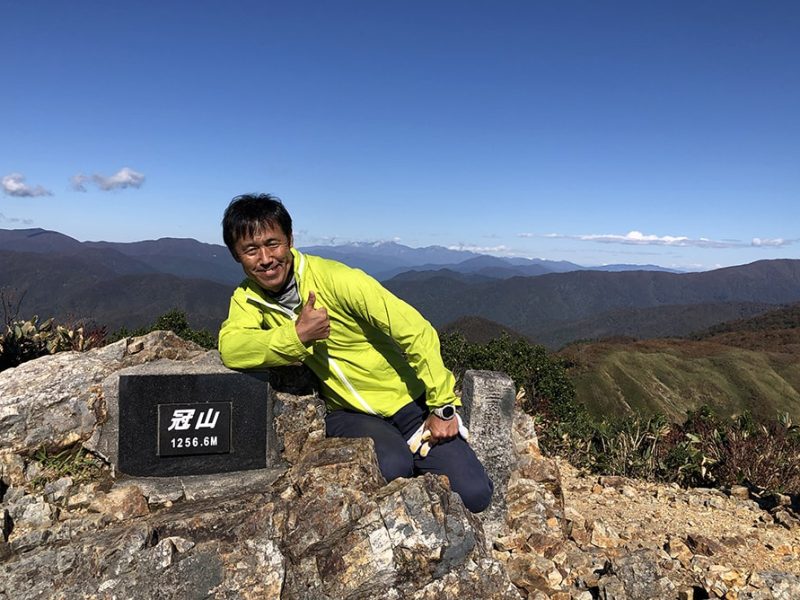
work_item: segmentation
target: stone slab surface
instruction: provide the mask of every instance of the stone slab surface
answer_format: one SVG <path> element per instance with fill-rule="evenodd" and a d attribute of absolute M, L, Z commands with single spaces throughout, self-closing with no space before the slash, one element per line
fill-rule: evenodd
<path fill-rule="evenodd" d="M 267 468 L 267 428 L 269 391 L 268 384 L 252 376 L 231 371 L 218 373 L 150 373 L 146 372 L 120 374 L 118 406 L 119 421 L 118 438 L 118 468 L 123 473 L 136 476 L 163 476 L 194 475 Z M 168 455 L 159 449 L 158 437 L 174 436 L 170 441 L 191 446 L 192 454 Z M 210 427 L 224 406 L 229 406 L 230 429 L 220 432 Z M 159 406 L 168 406 L 173 421 L 163 422 L 165 412 L 162 408 L 162 425 L 159 427 Z M 222 454 L 218 450 L 222 443 L 222 434 L 229 435 L 229 445 L 224 445 Z"/>
<path fill-rule="evenodd" d="M 491 540 L 503 527 L 507 507 L 506 495 L 509 478 L 517 457 L 512 437 L 516 392 L 513 380 L 504 373 L 489 371 L 468 370 L 465 374 L 462 385 L 462 411 L 464 420 L 470 431 L 470 444 L 486 469 L 495 486 L 493 499 L 489 508 L 481 514 L 487 540 Z"/>

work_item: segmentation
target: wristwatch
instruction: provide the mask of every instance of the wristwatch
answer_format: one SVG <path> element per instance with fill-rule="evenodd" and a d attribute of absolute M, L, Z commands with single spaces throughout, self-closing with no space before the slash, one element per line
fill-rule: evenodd
<path fill-rule="evenodd" d="M 450 420 L 454 418 L 456 414 L 456 409 L 454 405 L 450 404 L 435 408 L 432 412 L 441 419 L 446 420 Z"/>

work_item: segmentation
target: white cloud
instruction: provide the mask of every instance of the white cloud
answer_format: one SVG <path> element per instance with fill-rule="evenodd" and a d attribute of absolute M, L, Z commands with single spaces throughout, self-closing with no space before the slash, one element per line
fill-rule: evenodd
<path fill-rule="evenodd" d="M 795 239 L 789 239 L 777 238 L 773 239 L 759 238 L 753 238 L 751 242 L 745 242 L 737 240 L 716 240 L 704 237 L 696 238 L 691 238 L 687 236 L 676 236 L 666 235 L 662 236 L 647 234 L 635 230 L 623 235 L 619 234 L 604 234 L 568 235 L 555 233 L 543 234 L 539 236 L 535 234 L 525 233 L 518 234 L 518 237 L 528 238 L 533 237 L 543 237 L 553 239 L 567 239 L 603 243 L 644 246 L 689 247 L 712 248 L 722 249 L 727 248 L 760 247 L 779 247 L 789 245 L 799 241 Z"/>
<path fill-rule="evenodd" d="M 462 244 L 446 246 L 448 250 L 468 251 L 481 254 L 508 254 L 512 253 L 512 249 L 504 245 L 492 246 L 481 246 L 465 244 L 461 243 Z"/>
<path fill-rule="evenodd" d="M 100 190 L 109 191 L 117 189 L 134 188 L 140 188 L 143 184 L 145 180 L 145 175 L 127 167 L 124 167 L 114 174 L 108 177 L 97 174 L 90 176 L 80 173 L 72 177 L 70 181 L 73 189 L 77 191 L 86 192 L 87 190 L 86 184 L 90 182 L 95 184 Z"/>
<path fill-rule="evenodd" d="M 598 234 L 579 236 L 579 239 L 587 241 L 594 241 L 604 243 L 616 243 L 634 245 L 650 245 L 687 247 L 685 246 L 720 248 L 741 246 L 740 242 L 729 242 L 717 241 L 706 238 L 699 238 L 693 239 L 686 236 L 676 236 L 664 235 L 666 236 L 648 235 L 634 230 L 624 235 L 610 234 Z"/>
<path fill-rule="evenodd" d="M 125 167 L 113 175 L 107 178 L 99 175 L 94 175 L 93 180 L 102 190 L 106 191 L 114 189 L 122 189 L 130 187 L 140 188 L 144 182 L 146 176 L 127 167 Z"/>
<path fill-rule="evenodd" d="M 49 196 L 53 193 L 41 186 L 30 186 L 26 184 L 24 175 L 17 173 L 13 173 L 4 176 L 0 182 L 4 192 L 8 195 L 19 197 L 28 197 Z"/>
<path fill-rule="evenodd" d="M 31 219 L 22 219 L 15 217 L 8 217 L 2 213 L 0 213 L 0 222 L 5 223 L 20 223 L 26 225 L 31 225 L 35 222 Z"/>
<path fill-rule="evenodd" d="M 795 242 L 797 240 L 787 240 L 782 238 L 768 239 L 757 238 L 753 238 L 751 244 L 752 246 L 759 247 L 780 247 L 784 246 L 789 245 Z"/>
<path fill-rule="evenodd" d="M 77 174 L 70 179 L 72 188 L 77 191 L 84 192 L 88 191 L 85 184 L 90 181 L 91 181 L 91 177 L 83 174 Z"/>

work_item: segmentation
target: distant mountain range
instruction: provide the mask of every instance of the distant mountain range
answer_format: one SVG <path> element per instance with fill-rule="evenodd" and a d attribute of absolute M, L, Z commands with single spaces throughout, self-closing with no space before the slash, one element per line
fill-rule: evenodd
<path fill-rule="evenodd" d="M 115 269 L 126 274 L 165 273 L 188 278 L 200 278 L 227 284 L 238 284 L 242 278 L 241 267 L 234 262 L 225 246 L 205 243 L 189 238 L 172 238 L 126 243 L 101 241 L 97 242 L 81 242 L 61 233 L 37 228 L 13 230 L 0 229 L 0 250 L 78 256 L 94 255 L 98 260 L 114 264 Z M 584 267 L 570 262 L 519 258 L 502 258 L 436 246 L 413 248 L 392 242 L 354 243 L 335 246 L 313 246 L 300 248 L 304 252 L 333 259 L 363 270 L 381 281 L 409 271 L 420 273 L 419 277 L 427 278 L 430 272 L 445 269 L 458 273 L 495 279 L 584 270 L 624 271 L 633 270 L 676 271 L 653 265 L 608 265 L 601 267 Z"/>
<path fill-rule="evenodd" d="M 506 258 L 478 254 L 468 251 L 454 250 L 438 246 L 412 248 L 392 242 L 358 243 L 335 246 L 313 246 L 302 249 L 308 253 L 333 259 L 363 270 L 382 281 L 407 272 L 423 273 L 422 278 L 427 278 L 429 273 L 445 269 L 452 272 L 496 279 L 505 279 L 517 276 L 534 276 L 550 273 L 560 273 L 581 270 L 619 271 L 638 270 L 647 270 L 673 272 L 677 271 L 654 265 L 626 265 L 622 264 L 588 267 L 565 261 L 556 261 L 516 257 Z"/>
<path fill-rule="evenodd" d="M 568 262 L 501 258 L 438 247 L 416 249 L 392 243 L 305 247 L 304 251 L 337 259 L 376 275 L 394 274 L 384 285 L 416 307 L 438 328 L 468 316 L 487 319 L 554 349 L 576 339 L 624 335 L 643 337 L 683 335 L 727 320 L 752 316 L 778 305 L 800 300 L 800 260 L 774 260 L 702 273 L 676 273 L 656 267 L 617 265 L 593 271 Z M 215 331 L 226 316 L 230 293 L 244 275 L 224 246 L 174 238 L 129 243 L 81 242 L 60 233 L 40 229 L 0 230 L 0 289 L 23 298 L 19 316 L 36 314 L 74 320 L 92 319 L 111 328 L 144 326 L 171 308 L 184 309 L 192 325 Z"/>
<path fill-rule="evenodd" d="M 520 332 L 536 342 L 555 349 L 572 340 L 621 335 L 655 337 L 686 334 L 730 319 L 751 316 L 772 307 L 800 300 L 800 260 L 767 260 L 708 272 L 680 274 L 648 271 L 620 272 L 579 271 L 472 283 L 443 273 L 421 281 L 399 276 L 384 283 L 389 289 L 416 307 L 436 326 L 441 327 L 464 316 L 479 316 Z"/>

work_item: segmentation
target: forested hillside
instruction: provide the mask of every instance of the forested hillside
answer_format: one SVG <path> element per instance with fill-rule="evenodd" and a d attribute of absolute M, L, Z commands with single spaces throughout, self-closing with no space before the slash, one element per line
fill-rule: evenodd
<path fill-rule="evenodd" d="M 572 344 L 558 353 L 571 364 L 570 375 L 576 387 L 577 398 L 596 415 L 621 414 L 663 414 L 676 421 L 682 420 L 688 412 L 705 405 L 724 415 L 742 414 L 745 410 L 762 419 L 770 419 L 783 412 L 789 413 L 795 421 L 800 421 L 800 305 L 795 304 L 753 318 L 730 321 L 686 339 L 654 340 L 647 341 L 617 340 Z"/>

